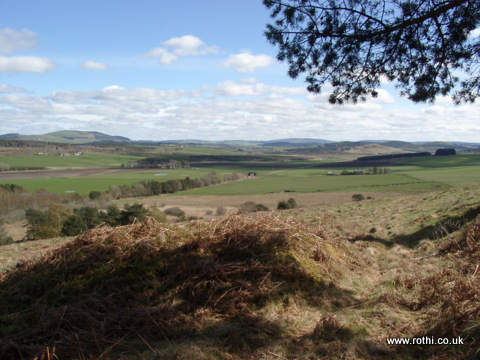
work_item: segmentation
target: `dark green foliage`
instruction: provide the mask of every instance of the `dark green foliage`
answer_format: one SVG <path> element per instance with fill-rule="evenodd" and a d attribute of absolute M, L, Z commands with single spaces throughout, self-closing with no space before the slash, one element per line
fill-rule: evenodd
<path fill-rule="evenodd" d="M 48 219 L 46 214 L 39 210 L 28 208 L 25 213 L 25 217 L 27 221 L 27 239 L 37 239 L 39 234 L 40 228 L 48 223 Z"/>
<path fill-rule="evenodd" d="M 84 220 L 78 215 L 74 214 L 70 216 L 64 221 L 62 228 L 62 234 L 66 236 L 75 236 L 87 230 L 88 228 Z"/>
<path fill-rule="evenodd" d="M 88 228 L 92 228 L 100 223 L 101 223 L 101 219 L 99 211 L 95 208 L 91 207 L 81 207 L 83 208 L 76 209 L 74 210 L 74 214 L 75 214 L 82 218 L 87 227 Z"/>
<path fill-rule="evenodd" d="M 297 206 L 296 202 L 294 198 L 289 198 L 287 201 L 283 200 L 279 201 L 277 205 L 277 209 L 279 210 L 283 210 L 292 209 L 296 208 Z"/>
<path fill-rule="evenodd" d="M 360 194 L 356 194 L 352 195 L 352 200 L 355 201 L 363 201 L 365 199 L 364 195 Z"/>
<path fill-rule="evenodd" d="M 456 155 L 456 150 L 453 148 L 445 148 L 441 149 L 437 149 L 435 153 L 435 156 L 447 156 Z"/>
<path fill-rule="evenodd" d="M 147 211 L 143 206 L 142 204 L 135 203 L 131 205 L 125 203 L 124 210 L 121 211 L 120 220 L 121 225 L 125 225 L 133 223 L 135 221 L 143 221 L 147 215 Z"/>
<path fill-rule="evenodd" d="M 117 206 L 112 204 L 107 207 L 107 212 L 100 215 L 102 220 L 112 227 L 117 226 L 121 224 L 121 212 Z"/>
<path fill-rule="evenodd" d="M 287 200 L 288 208 L 291 209 L 296 208 L 297 206 L 296 200 L 294 198 L 290 198 Z"/>
<path fill-rule="evenodd" d="M 25 192 L 25 189 L 21 186 L 14 184 L 0 184 L 0 188 L 1 188 L 10 192 L 10 193 L 21 192 Z"/>
<path fill-rule="evenodd" d="M 431 156 L 431 153 L 427 152 L 417 152 L 415 153 L 410 153 L 394 154 L 378 155 L 366 156 L 357 158 L 358 161 L 368 161 L 381 160 L 385 160 L 407 158 L 418 157 Z"/>
<path fill-rule="evenodd" d="M 96 200 L 100 198 L 101 196 L 101 192 L 99 191 L 93 190 L 95 191 L 91 191 L 88 196 L 89 196 L 90 201 L 91 200 Z"/>
<path fill-rule="evenodd" d="M 269 209 L 268 207 L 262 204 L 257 204 L 255 205 L 255 209 L 258 213 L 258 211 L 268 211 Z"/>
<path fill-rule="evenodd" d="M 367 96 L 377 97 L 382 77 L 396 81 L 404 96 L 415 102 L 435 101 L 436 96 L 453 94 L 456 102 L 473 102 L 480 95 L 480 37 L 472 38 L 469 33 L 480 26 L 480 3 L 476 0 L 417 1 L 403 0 L 386 2 L 378 0 L 354 1 L 324 0 L 263 0 L 264 5 L 270 10 L 274 23 L 267 25 L 266 37 L 274 45 L 278 46 L 277 60 L 288 62 L 289 68 L 288 75 L 294 79 L 305 72 L 309 92 L 319 93 L 323 84 L 331 84 L 334 90 L 329 99 L 331 103 L 366 101 Z M 462 71 L 462 77 L 457 76 Z"/>
<path fill-rule="evenodd" d="M 288 205 L 287 201 L 282 200 L 278 202 L 277 207 L 278 210 L 284 210 L 288 209 Z"/>

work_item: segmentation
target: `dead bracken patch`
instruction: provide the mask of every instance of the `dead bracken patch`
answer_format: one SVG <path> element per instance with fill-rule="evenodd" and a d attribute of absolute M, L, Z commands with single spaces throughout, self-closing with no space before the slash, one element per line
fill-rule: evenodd
<path fill-rule="evenodd" d="M 249 346 L 263 346 L 265 339 L 280 332 L 278 325 L 256 314 L 255 309 L 260 309 L 272 302 L 281 302 L 289 295 L 299 297 L 314 305 L 321 294 L 331 291 L 342 292 L 324 282 L 340 274 L 332 266 L 338 262 L 348 262 L 348 249 L 333 251 L 343 246 L 326 236 L 318 225 L 314 228 L 289 218 L 267 213 L 253 216 L 230 215 L 210 222 L 194 222 L 167 227 L 150 218 L 141 223 L 114 228 L 103 226 L 93 229 L 61 248 L 53 251 L 39 260 L 20 264 L 12 271 L 2 274 L 0 280 L 0 328 L 2 332 L 0 343 L 0 359 L 17 359 L 52 358 L 53 354 L 59 358 L 107 358 L 114 351 L 127 351 L 132 339 L 142 339 L 146 342 L 159 338 L 171 341 L 188 336 L 200 336 L 204 333 L 225 334 L 230 327 L 248 339 Z"/>

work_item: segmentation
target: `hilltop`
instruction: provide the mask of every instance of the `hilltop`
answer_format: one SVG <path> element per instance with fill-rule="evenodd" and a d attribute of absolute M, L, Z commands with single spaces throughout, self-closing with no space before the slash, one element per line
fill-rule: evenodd
<path fill-rule="evenodd" d="M 57 358 L 192 359 L 312 359 L 316 358 L 395 359 L 448 359 L 475 358 L 480 332 L 480 278 L 477 273 L 480 252 L 479 185 L 427 193 L 368 200 L 325 209 L 315 208 L 245 214 L 229 214 L 213 220 L 162 225 L 149 218 L 144 222 L 116 228 L 105 226 L 94 229 L 36 261 L 23 263 L 0 277 L 0 325 L 3 335 L 0 345 L 0 358 Z M 463 339 L 464 345 L 387 345 L 387 339 L 395 338 Z"/>
<path fill-rule="evenodd" d="M 172 145 L 211 146 L 215 147 L 236 148 L 278 149 L 285 148 L 286 153 L 313 154 L 328 154 L 332 153 L 343 154 L 381 154 L 428 151 L 433 152 L 439 148 L 454 148 L 458 151 L 463 152 L 480 151 L 480 143 L 472 143 L 440 141 L 430 142 L 411 142 L 387 140 L 343 141 L 332 141 L 323 139 L 305 138 L 289 138 L 263 141 L 257 140 L 235 140 L 209 141 L 197 139 L 175 140 L 134 140 L 121 136 L 115 136 L 93 131 L 72 131 L 60 131 L 39 135 L 21 135 L 15 133 L 0 135 L 0 140 L 17 140 L 84 145 L 98 143 L 121 143 L 147 146 Z"/>
<path fill-rule="evenodd" d="M 130 142 L 131 140 L 125 137 L 119 136 L 113 136 L 98 132 L 92 131 L 59 131 L 40 135 L 31 135 L 9 134 L 1 135 L 0 139 L 7 140 L 25 140 L 45 142 L 56 143 L 85 144 L 103 142 Z"/>

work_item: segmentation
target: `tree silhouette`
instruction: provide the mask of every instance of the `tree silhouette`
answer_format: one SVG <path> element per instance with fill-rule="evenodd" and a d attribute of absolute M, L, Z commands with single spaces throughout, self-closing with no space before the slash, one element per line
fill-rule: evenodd
<path fill-rule="evenodd" d="M 323 85 L 330 83 L 334 89 L 328 100 L 332 103 L 365 101 L 368 96 L 377 97 L 381 80 L 396 81 L 402 95 L 415 102 L 433 102 L 438 95 L 452 94 L 455 102 L 474 102 L 480 93 L 480 36 L 475 37 L 471 32 L 480 26 L 480 0 L 284 0 L 263 0 L 264 4 L 271 12 L 274 24 L 267 24 L 266 37 L 274 45 L 278 46 L 277 59 L 288 63 L 290 77 L 295 78 L 305 72 L 309 92 L 319 93 Z"/>

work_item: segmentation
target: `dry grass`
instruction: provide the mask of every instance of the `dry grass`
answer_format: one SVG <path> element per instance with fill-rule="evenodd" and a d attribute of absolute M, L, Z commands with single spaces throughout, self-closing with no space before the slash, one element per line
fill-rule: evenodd
<path fill-rule="evenodd" d="M 480 331 L 480 219 L 473 218 L 480 189 L 466 189 L 432 194 L 351 204 L 324 211 L 308 209 L 286 212 L 268 212 L 245 215 L 228 215 L 207 221 L 162 225 L 149 218 L 145 222 L 118 228 L 100 227 L 51 252 L 40 260 L 23 263 L 0 277 L 0 358 L 11 359 L 57 358 L 62 359 L 114 358 L 133 359 L 384 359 L 439 359 L 474 358 L 478 355 Z M 464 337 L 464 346 L 387 346 L 386 337 Z"/>

